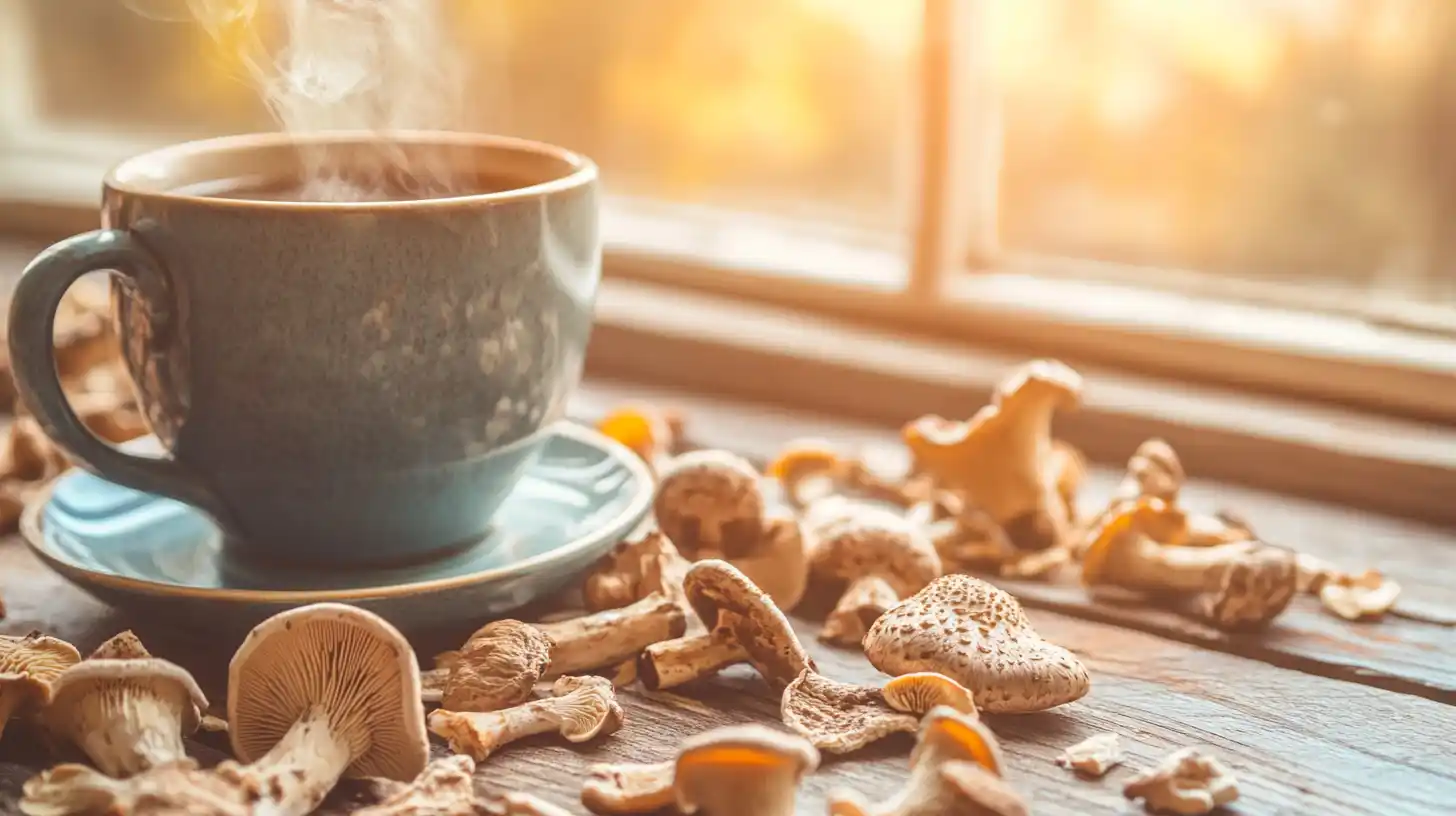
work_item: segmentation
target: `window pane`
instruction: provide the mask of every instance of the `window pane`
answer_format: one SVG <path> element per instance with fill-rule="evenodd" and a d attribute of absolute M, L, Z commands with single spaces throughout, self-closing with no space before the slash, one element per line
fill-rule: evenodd
<path fill-rule="evenodd" d="M 441 55 L 456 49 L 466 63 L 464 126 L 554 141 L 597 158 L 612 192 L 825 220 L 891 233 L 902 231 L 910 169 L 914 59 L 920 24 L 919 4 L 861 0 L 552 0 L 446 0 L 440 4 L 452 42 L 430 50 Z M 126 2 L 26 0 L 32 26 L 37 110 L 43 122 L 58 126 L 195 133 L 272 127 L 238 60 L 223 53 L 197 25 L 185 21 L 187 0 L 130 0 Z M 255 23 L 258 35 L 277 43 L 277 18 Z"/>
<path fill-rule="evenodd" d="M 1443 154 L 1456 139 L 1450 127 L 1453 72 L 1450 43 L 1456 40 L 1456 4 L 1411 0 L 997 0 L 994 33 L 997 73 L 1004 97 L 1004 159 L 1000 180 L 1000 236 L 1004 248 L 1142 264 L 1190 267 L 1231 277 L 1367 290 L 1392 290 L 1411 297 L 1455 299 L 1452 248 L 1438 243 L 1456 194 Z"/>

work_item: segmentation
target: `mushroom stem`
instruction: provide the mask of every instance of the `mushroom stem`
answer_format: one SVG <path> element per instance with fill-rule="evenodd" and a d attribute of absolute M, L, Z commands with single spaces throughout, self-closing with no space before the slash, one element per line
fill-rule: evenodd
<path fill-rule="evenodd" d="M 593 677 L 561 677 L 553 685 L 553 697 L 536 700 L 506 709 L 488 712 L 457 712 L 439 709 L 430 714 L 427 721 L 430 731 L 448 740 L 452 751 L 467 754 L 478 762 L 483 761 L 499 747 L 527 736 L 557 731 L 570 742 L 584 742 L 600 734 L 612 733 L 621 727 L 623 714 L 617 703 L 609 681 Z"/>
<path fill-rule="evenodd" d="M 858 645 L 873 622 L 889 608 L 901 600 L 893 586 L 879 575 L 866 575 L 851 582 L 826 620 L 819 638 L 827 642 L 843 645 Z"/>
<path fill-rule="evenodd" d="M 653 594 L 628 606 L 555 623 L 537 625 L 538 629 L 552 639 L 553 645 L 547 677 L 576 674 L 587 670 L 619 663 L 638 654 L 649 645 L 682 636 L 686 630 L 686 616 L 682 607 L 663 595 Z"/>
<path fill-rule="evenodd" d="M 127 777 L 151 768 L 179 761 L 189 761 L 182 737 L 182 725 L 177 720 L 177 710 L 189 701 L 169 701 L 151 691 L 121 686 L 84 696 L 80 701 L 77 721 L 86 727 L 70 736 L 105 774 L 114 777 Z"/>
<path fill-rule="evenodd" d="M 728 627 L 721 626 L 705 634 L 654 643 L 643 652 L 638 667 L 639 675 L 645 687 L 650 690 L 672 688 L 715 673 L 725 667 L 747 661 L 747 651 L 739 644 Z"/>
<path fill-rule="evenodd" d="M 787 758 L 745 756 L 740 764 L 721 763 L 710 779 L 704 778 L 691 787 L 692 802 L 697 806 L 691 812 L 708 816 L 740 816 L 747 813 L 756 816 L 790 816 L 794 813 L 798 779 L 801 772 L 795 764 Z M 679 791 L 679 802 L 683 794 Z"/>
<path fill-rule="evenodd" d="M 1240 542 L 1206 547 L 1163 545 L 1147 537 L 1139 536 L 1120 563 L 1109 575 L 1116 575 L 1116 583 L 1131 589 L 1183 592 L 1203 592 L 1216 589 L 1224 570 L 1246 557 L 1260 546 L 1257 542 Z"/>
<path fill-rule="evenodd" d="M 12 688 L 0 683 L 0 736 L 3 736 L 8 721 L 19 708 L 24 698 L 24 692 L 16 688 Z"/>
<path fill-rule="evenodd" d="M 254 763 L 244 766 L 229 762 L 219 766 L 218 772 L 225 777 L 247 785 L 275 807 L 272 812 L 282 816 L 303 816 L 317 808 L 357 756 L 363 753 L 367 745 L 354 745 L 332 728 L 326 710 L 315 708 L 294 724 L 280 741 Z"/>

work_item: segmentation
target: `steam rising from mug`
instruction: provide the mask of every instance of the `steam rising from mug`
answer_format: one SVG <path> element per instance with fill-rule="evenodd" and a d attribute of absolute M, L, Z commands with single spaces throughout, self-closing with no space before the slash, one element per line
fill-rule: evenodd
<path fill-rule="evenodd" d="M 245 68 L 284 132 L 299 135 L 328 130 L 361 130 L 381 134 L 376 147 L 363 154 L 352 148 L 347 159 L 329 147 L 299 143 L 305 172 L 301 195 L 310 200 L 340 201 L 406 197 L 438 197 L 458 192 L 443 158 L 404 152 L 387 134 L 402 129 L 449 130 L 460 126 L 461 64 L 452 52 L 439 0 L 268 0 L 260 5 L 259 0 L 185 0 L 192 17 Z"/>

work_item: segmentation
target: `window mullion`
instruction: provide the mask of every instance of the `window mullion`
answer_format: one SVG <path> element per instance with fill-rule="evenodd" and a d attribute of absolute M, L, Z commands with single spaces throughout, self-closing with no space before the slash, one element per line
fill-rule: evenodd
<path fill-rule="evenodd" d="M 996 205 L 1001 142 L 1000 107 L 992 64 L 990 27 L 994 0 L 925 0 L 920 82 L 919 186 L 909 290 L 913 297 L 932 298 L 938 295 L 947 270 L 963 267 L 970 259 L 989 259 L 996 254 Z"/>

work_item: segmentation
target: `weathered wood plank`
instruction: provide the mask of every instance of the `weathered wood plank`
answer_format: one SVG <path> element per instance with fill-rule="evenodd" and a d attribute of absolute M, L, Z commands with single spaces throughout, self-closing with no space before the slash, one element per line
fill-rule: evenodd
<path fill-rule="evenodd" d="M 1046 714 L 991 719 L 1007 750 L 1010 779 L 1031 798 L 1038 814 L 1134 813 L 1120 796 L 1121 781 L 1170 750 L 1194 743 L 1211 746 L 1239 775 L 1245 792 L 1236 813 L 1439 814 L 1456 800 L 1456 771 L 1449 763 L 1449 735 L 1456 731 L 1456 707 L 1287 670 L 1149 635 L 1044 611 L 1033 611 L 1032 618 L 1042 634 L 1075 650 L 1094 673 L 1094 690 L 1085 700 Z M 622 692 L 630 723 L 618 735 L 586 745 L 569 747 L 541 737 L 502 750 L 478 775 L 482 789 L 528 789 L 581 813 L 576 797 L 584 766 L 597 761 L 648 761 L 664 757 L 683 736 L 724 723 L 777 720 L 777 702 L 753 673 L 738 669 L 675 693 Z M 39 565 L 13 541 L 0 545 L 0 590 L 13 600 L 12 617 L 0 624 L 0 632 L 15 633 L 39 625 L 87 650 L 120 628 L 137 624 L 89 600 Z M 825 794 L 840 786 L 874 793 L 890 789 L 904 779 L 910 739 L 900 737 L 849 759 L 831 759 L 805 786 L 799 812 L 822 815 Z M 1122 733 L 1130 759 L 1099 783 L 1078 780 L 1052 763 L 1063 746 L 1105 729 Z M 185 641 L 141 623 L 136 628 L 157 652 L 190 668 L 217 702 L 225 697 L 221 685 L 230 644 Z M 19 783 L 50 759 L 35 754 L 18 728 L 0 744 L 0 813 L 13 813 Z M 860 654 L 812 643 L 813 623 L 798 622 L 823 672 L 853 683 L 883 681 Z M 341 802 L 361 797 L 358 785 L 341 790 Z M 439 644 L 418 644 L 419 653 L 430 654 Z M 203 750 L 203 759 L 216 759 L 217 752 Z M 347 813 L 346 804 L 327 812 Z"/>
<path fill-rule="evenodd" d="M 1081 587 L 1034 582 L 1005 582 L 1027 605 L 1130 627 L 1244 656 L 1449 703 L 1456 703 L 1456 620 L 1450 587 L 1456 572 L 1456 534 L 1426 525 L 1194 479 L 1185 489 L 1190 506 L 1233 509 L 1266 538 L 1333 560 L 1351 569 L 1378 567 L 1401 582 L 1406 591 L 1401 607 L 1447 624 L 1392 616 L 1380 622 L 1349 623 L 1329 615 L 1311 598 L 1300 598 L 1269 632 L 1251 635 L 1229 635 L 1166 612 L 1093 600 Z M 577 416 L 596 417 L 620 401 L 646 398 L 684 408 L 694 444 L 730 448 L 763 461 L 794 438 L 817 437 L 851 446 L 871 443 L 898 447 L 896 431 L 753 406 L 697 399 L 675 393 L 593 382 L 576 401 Z M 1121 474 L 1096 468 L 1083 495 L 1084 509 L 1091 511 L 1104 502 Z"/>

